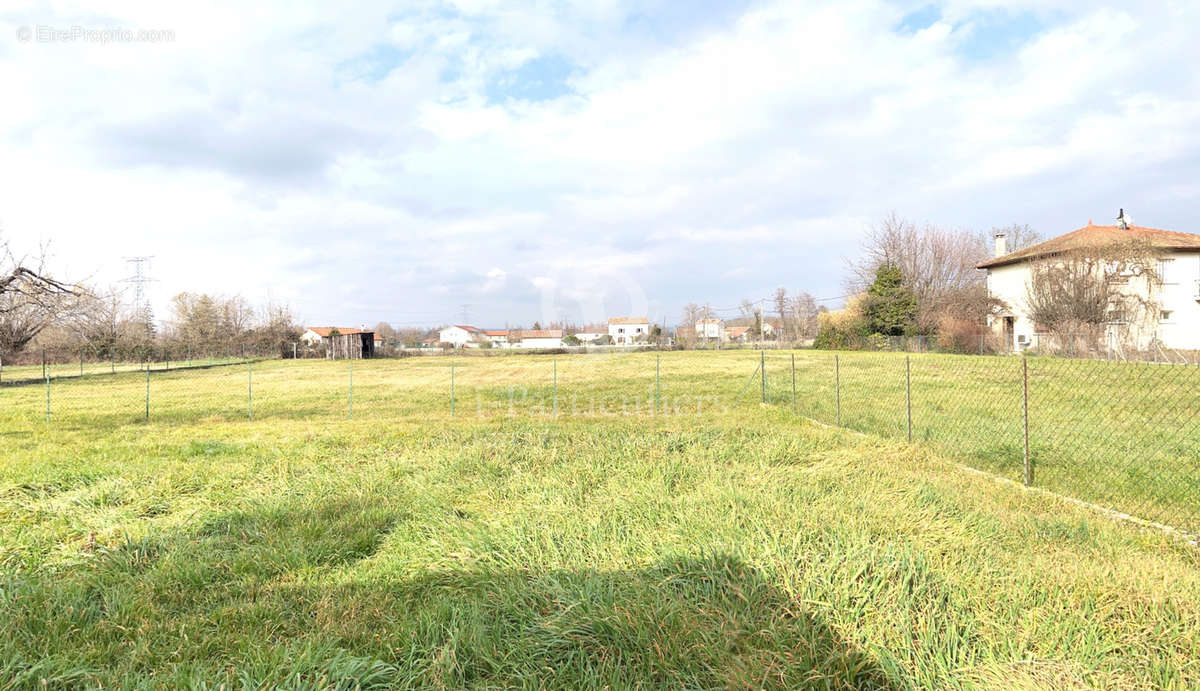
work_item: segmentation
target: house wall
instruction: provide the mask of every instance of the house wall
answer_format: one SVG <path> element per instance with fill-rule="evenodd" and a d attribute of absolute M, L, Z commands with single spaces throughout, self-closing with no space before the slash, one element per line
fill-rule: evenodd
<path fill-rule="evenodd" d="M 469 332 L 456 326 L 452 326 L 439 331 L 439 340 L 442 342 L 451 343 L 456 347 L 460 347 L 473 340 L 472 334 Z"/>
<path fill-rule="evenodd" d="M 608 331 L 610 336 L 615 344 L 627 344 L 634 343 L 639 337 L 643 337 L 647 335 L 649 330 L 649 323 L 638 323 L 636 324 L 609 324 Z"/>
<path fill-rule="evenodd" d="M 1168 263 L 1159 293 L 1162 309 L 1171 311 L 1170 318 L 1158 322 L 1159 338 L 1168 348 L 1193 350 L 1200 349 L 1200 302 L 1196 298 L 1200 276 L 1200 254 L 1178 252 L 1167 255 Z"/>
<path fill-rule="evenodd" d="M 720 322 L 714 323 L 709 323 L 697 322 L 695 326 L 695 332 L 699 338 L 704 338 L 720 340 L 724 340 L 725 336 L 725 329 L 724 324 Z"/>
<path fill-rule="evenodd" d="M 1162 284 L 1156 287 L 1154 294 L 1162 309 L 1170 311 L 1170 317 L 1163 321 L 1159 315 L 1149 315 L 1141 322 L 1128 325 L 1127 335 L 1138 349 L 1147 349 L 1156 336 L 1166 347 L 1181 350 L 1200 350 L 1200 301 L 1196 300 L 1197 285 L 1200 280 L 1200 254 L 1192 252 L 1172 252 L 1164 255 L 1163 259 L 1167 261 Z M 1028 261 L 989 269 L 987 279 L 989 294 L 1006 302 L 1010 309 L 1004 314 L 1015 314 L 1013 349 L 1021 349 L 1020 337 L 1025 336 L 1027 348 L 1035 342 L 1035 326 L 1029 317 L 1026 296 L 1031 273 Z M 992 327 L 998 333 L 1002 333 L 1003 319 L 993 319 Z M 1151 292 L 1144 283 L 1140 290 L 1144 296 Z"/>

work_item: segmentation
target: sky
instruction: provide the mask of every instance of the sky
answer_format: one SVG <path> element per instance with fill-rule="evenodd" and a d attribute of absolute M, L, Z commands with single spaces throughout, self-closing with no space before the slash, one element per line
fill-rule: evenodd
<path fill-rule="evenodd" d="M 305 324 L 427 326 L 464 321 L 489 328 L 634 315 L 674 324 L 689 301 L 728 310 L 784 287 L 838 304 L 846 269 L 866 230 L 891 212 L 921 222 L 979 231 L 1019 222 L 1050 236 L 1113 219 L 1121 206 L 1141 225 L 1200 233 L 1200 41 L 1200 2 L 1110 3 L 1005 0 L 780 2 L 696 0 L 466 0 L 356 3 L 110 1 L 102 4 L 8 1 L 0 14 L 0 231 L 24 253 L 47 243 L 55 273 L 108 286 L 129 276 L 128 256 L 151 256 L 149 292 L 160 318 L 178 291 L 242 294 L 254 304 L 287 303 Z"/>

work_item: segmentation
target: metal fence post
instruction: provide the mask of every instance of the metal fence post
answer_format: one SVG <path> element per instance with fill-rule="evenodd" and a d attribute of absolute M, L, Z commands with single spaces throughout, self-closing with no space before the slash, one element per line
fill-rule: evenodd
<path fill-rule="evenodd" d="M 84 355 L 81 349 L 80 356 L 80 377 L 84 376 Z"/>
<path fill-rule="evenodd" d="M 792 402 L 793 414 L 797 413 L 796 379 L 795 372 L 795 354 L 791 353 L 791 375 L 792 397 Z"/>
<path fill-rule="evenodd" d="M 1022 359 L 1023 367 L 1023 407 L 1022 411 L 1023 417 L 1024 457 L 1024 484 L 1031 487 L 1033 483 L 1033 470 L 1031 462 L 1029 447 L 1029 410 L 1028 387 L 1028 359 L 1023 357 Z"/>
<path fill-rule="evenodd" d="M 45 420 L 48 424 L 50 421 L 50 381 L 49 377 L 45 377 Z"/>
<path fill-rule="evenodd" d="M 661 413 L 661 355 L 656 354 L 656 378 L 655 401 L 655 414 L 657 415 Z"/>
<path fill-rule="evenodd" d="M 912 438 L 912 416 L 911 393 L 911 370 L 910 357 L 906 355 L 906 397 L 907 419 L 907 439 L 911 444 Z"/>
<path fill-rule="evenodd" d="M 451 366 L 451 416 L 454 417 L 455 413 L 455 365 L 452 361 Z"/>
<path fill-rule="evenodd" d="M 840 384 L 840 367 L 839 356 L 835 354 L 835 392 L 836 414 L 836 426 L 841 426 Z"/>
<path fill-rule="evenodd" d="M 45 351 L 43 348 L 41 352 L 42 360 L 42 370 L 43 378 L 47 378 L 47 373 L 46 356 Z"/>
<path fill-rule="evenodd" d="M 252 421 L 253 419 L 253 397 L 252 374 L 252 362 L 247 362 L 248 370 L 248 419 Z"/>
<path fill-rule="evenodd" d="M 150 412 L 150 371 L 148 366 L 145 371 L 145 420 L 149 422 Z"/>
<path fill-rule="evenodd" d="M 761 395 L 762 403 L 767 403 L 766 386 L 765 355 L 765 350 L 760 350 L 760 373 Z"/>
<path fill-rule="evenodd" d="M 553 366 L 553 413 L 556 418 L 558 411 L 557 382 L 557 363 L 555 358 L 552 362 Z"/>
<path fill-rule="evenodd" d="M 349 358 L 349 419 L 353 420 L 353 358 Z"/>

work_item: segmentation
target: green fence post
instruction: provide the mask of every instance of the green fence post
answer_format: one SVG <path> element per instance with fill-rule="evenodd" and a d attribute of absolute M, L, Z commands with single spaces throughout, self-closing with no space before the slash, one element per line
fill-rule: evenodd
<path fill-rule="evenodd" d="M 248 369 L 248 419 L 252 421 L 253 419 L 253 398 L 252 375 L 252 362 L 247 361 Z"/>
<path fill-rule="evenodd" d="M 835 354 L 835 394 L 836 416 L 836 426 L 841 427 L 841 422 L 840 388 L 840 367 L 839 356 Z"/>
<path fill-rule="evenodd" d="M 791 375 L 792 397 L 793 414 L 797 414 L 797 399 L 796 388 L 795 365 L 795 355 L 793 351 L 791 355 Z"/>
<path fill-rule="evenodd" d="M 765 355 L 765 350 L 760 350 L 760 373 L 761 395 L 762 403 L 767 403 L 766 386 Z"/>
<path fill-rule="evenodd" d="M 349 358 L 349 419 L 353 420 L 353 358 Z"/>
<path fill-rule="evenodd" d="M 656 354 L 656 385 L 655 408 L 655 414 L 657 415 L 661 413 L 661 355 Z"/>
<path fill-rule="evenodd" d="M 82 351 L 80 353 L 80 377 L 84 376 L 84 355 Z"/>
<path fill-rule="evenodd" d="M 145 371 L 145 420 L 148 421 L 150 414 L 150 371 L 148 366 Z"/>
<path fill-rule="evenodd" d="M 556 418 L 558 411 L 557 386 L 557 366 L 556 359 L 552 361 L 553 363 L 553 413 Z"/>
<path fill-rule="evenodd" d="M 1030 456 L 1029 445 L 1029 410 L 1028 387 L 1028 359 L 1022 356 L 1023 370 L 1023 408 L 1022 412 L 1023 420 L 1024 454 L 1024 484 L 1027 486 L 1033 486 L 1033 470 Z"/>
<path fill-rule="evenodd" d="M 454 417 L 455 413 L 455 365 L 452 361 L 451 368 L 451 416 Z"/>
<path fill-rule="evenodd" d="M 906 354 L 906 398 L 907 420 L 907 439 L 911 444 L 912 438 L 912 417 L 911 394 L 911 378 L 910 357 Z"/>

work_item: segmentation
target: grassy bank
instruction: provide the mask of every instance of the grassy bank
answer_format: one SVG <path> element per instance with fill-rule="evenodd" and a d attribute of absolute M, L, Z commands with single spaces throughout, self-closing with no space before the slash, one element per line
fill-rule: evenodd
<path fill-rule="evenodd" d="M 963 471 L 922 449 L 814 427 L 779 407 L 742 406 L 711 415 L 543 419 L 448 414 L 415 394 L 407 405 L 427 408 L 425 420 L 217 420 L 61 428 L 52 435 L 8 431 L 0 462 L 0 677 L 12 686 L 235 684 L 328 687 L 598 686 L 894 688 L 962 686 L 1138 688 L 1200 684 L 1200 561 L 1194 548 Z"/>

